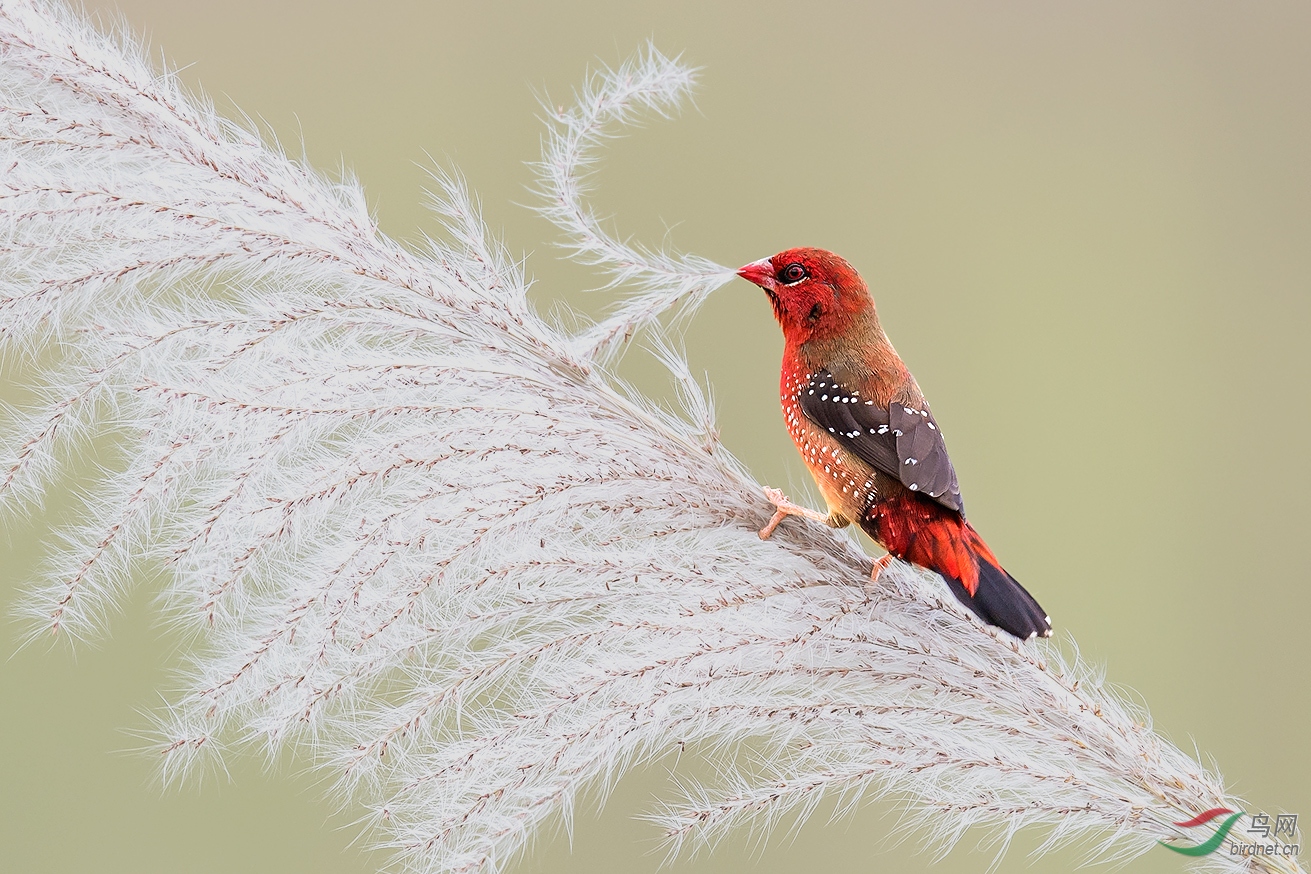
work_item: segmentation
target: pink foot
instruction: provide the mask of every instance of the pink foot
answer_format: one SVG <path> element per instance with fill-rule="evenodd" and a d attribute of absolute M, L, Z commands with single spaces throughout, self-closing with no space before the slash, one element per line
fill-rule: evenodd
<path fill-rule="evenodd" d="M 894 558 L 891 554 L 886 554 L 875 560 L 871 575 L 871 582 L 877 582 L 880 575 L 891 563 Z"/>
<path fill-rule="evenodd" d="M 778 489 L 766 487 L 764 491 L 765 496 L 775 505 L 776 511 L 767 525 L 759 531 L 759 536 L 762 540 L 769 538 L 783 519 L 790 515 L 798 515 L 814 521 L 827 524 L 828 516 L 793 503 Z"/>

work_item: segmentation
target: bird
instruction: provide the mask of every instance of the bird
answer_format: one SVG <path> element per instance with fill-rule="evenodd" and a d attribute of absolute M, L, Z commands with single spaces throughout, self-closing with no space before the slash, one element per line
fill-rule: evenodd
<path fill-rule="evenodd" d="M 957 599 L 984 622 L 1023 640 L 1052 635 L 1051 618 L 1015 578 L 1008 573 L 966 517 L 957 478 L 942 435 L 919 386 L 883 331 L 870 290 L 857 271 L 842 257 L 819 248 L 794 248 L 743 266 L 735 274 L 764 289 L 785 339 L 780 376 L 780 397 L 786 427 L 828 506 L 826 515 L 793 503 L 778 489 L 764 489 L 776 512 L 758 535 L 767 540 L 785 517 L 797 515 L 838 528 L 855 523 L 888 552 L 874 564 L 874 581 L 894 557 L 940 574 Z"/>

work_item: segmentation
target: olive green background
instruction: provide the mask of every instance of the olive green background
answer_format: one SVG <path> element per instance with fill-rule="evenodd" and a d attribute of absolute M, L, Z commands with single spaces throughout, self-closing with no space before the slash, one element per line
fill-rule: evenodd
<path fill-rule="evenodd" d="M 1311 668 L 1307 566 L 1311 349 L 1311 4 L 1210 2 L 486 3 L 96 0 L 93 10 L 119 10 L 227 114 L 238 106 L 323 170 L 354 169 L 387 233 L 408 241 L 437 228 L 422 206 L 425 164 L 459 167 L 512 251 L 526 253 L 537 304 L 599 305 L 575 293 L 596 278 L 555 258 L 553 228 L 523 208 L 540 139 L 537 93 L 565 101 L 589 63 L 620 61 L 648 40 L 705 68 L 696 108 L 618 141 L 601 169 L 597 202 L 623 232 L 737 265 L 794 245 L 821 245 L 847 256 L 871 283 L 887 329 L 935 406 L 977 526 L 1085 654 L 1149 704 L 1159 731 L 1218 765 L 1255 811 L 1300 813 L 1311 829 L 1311 759 L 1306 746 Z M 350 815 L 335 814 L 302 762 L 231 761 L 231 779 L 165 792 L 137 736 L 172 681 L 176 641 L 157 627 L 148 591 L 134 598 L 99 645 L 18 648 L 20 626 L 1 627 L 0 698 L 0 870 L 18 872 L 372 872 L 388 858 L 357 846 Z M 714 384 L 725 442 L 761 480 L 804 493 L 806 476 L 782 429 L 775 394 L 780 337 L 758 290 L 735 281 L 701 309 L 686 338 L 694 370 Z M 910 822 L 903 846 L 889 847 L 896 809 L 874 802 L 834 825 L 819 815 L 794 836 L 728 841 L 670 871 L 920 871 L 931 865 Z M 656 767 L 626 780 L 598 816 L 595 800 L 582 803 L 572 841 L 544 834 L 515 871 L 655 871 L 657 829 L 637 819 L 667 780 Z M 8 608 L 50 539 L 47 518 L 6 531 L 0 597 Z M 934 871 L 980 871 L 993 859 L 969 838 Z M 1128 866 L 1130 872 L 1179 872 L 1182 859 L 1158 849 Z M 640 385 L 665 386 L 640 351 L 625 366 Z M 1023 836 L 999 870 L 1026 869 L 1035 838 Z M 1034 872 L 1068 871 L 1079 856 L 1063 851 L 1032 864 Z"/>

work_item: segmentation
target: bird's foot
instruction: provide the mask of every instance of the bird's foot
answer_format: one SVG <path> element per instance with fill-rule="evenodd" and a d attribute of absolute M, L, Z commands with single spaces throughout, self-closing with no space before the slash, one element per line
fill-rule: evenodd
<path fill-rule="evenodd" d="M 883 571 L 890 565 L 894 558 L 889 552 L 875 560 L 870 578 L 871 582 L 876 582 Z"/>
<path fill-rule="evenodd" d="M 763 494 L 776 506 L 776 511 L 767 525 L 759 531 L 759 537 L 763 540 L 769 538 L 784 518 L 790 515 L 798 515 L 814 521 L 829 524 L 829 516 L 793 503 L 778 489 L 766 487 Z"/>

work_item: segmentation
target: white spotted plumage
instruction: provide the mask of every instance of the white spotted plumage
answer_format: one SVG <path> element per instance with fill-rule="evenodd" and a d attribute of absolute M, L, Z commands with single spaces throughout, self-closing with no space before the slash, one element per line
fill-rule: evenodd
<path fill-rule="evenodd" d="M 837 383 L 818 379 L 812 374 L 796 374 L 782 378 L 780 397 L 787 430 L 822 489 L 834 498 L 843 497 L 840 502 L 830 501 L 831 509 L 836 509 L 838 504 L 849 508 L 852 499 L 862 502 L 861 514 L 877 500 L 878 494 L 872 477 L 866 469 L 853 470 L 849 464 L 863 465 L 858 459 L 848 462 L 837 446 L 832 445 L 832 438 L 822 439 L 829 435 L 853 438 L 862 434 L 862 430 L 840 431 L 836 428 L 821 428 L 800 412 L 799 403 L 802 396 L 817 396 L 819 400 L 833 403 L 856 404 L 861 402 L 857 391 L 847 392 Z M 864 400 L 865 405 L 873 405 L 873 400 Z"/>

